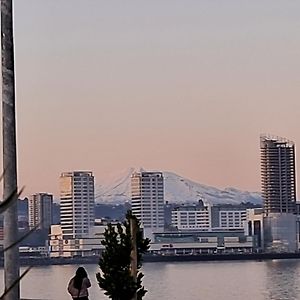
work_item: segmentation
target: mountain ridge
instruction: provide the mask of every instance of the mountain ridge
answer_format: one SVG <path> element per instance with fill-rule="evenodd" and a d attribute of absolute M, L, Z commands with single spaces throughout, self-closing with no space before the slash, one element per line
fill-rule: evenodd
<path fill-rule="evenodd" d="M 255 192 L 242 191 L 233 187 L 229 187 L 222 189 L 199 183 L 198 183 L 172 172 L 166 171 L 160 171 L 164 174 L 165 200 L 171 203 L 178 203 L 195 202 L 201 199 L 204 203 L 213 205 L 216 204 L 239 204 L 243 202 L 250 202 L 254 204 L 262 204 L 261 193 Z M 131 183 L 130 179 L 133 172 L 146 171 L 142 168 L 129 168 L 112 177 L 109 178 L 101 183 L 96 189 L 96 202 L 104 203 L 119 204 L 130 201 L 130 197 Z"/>

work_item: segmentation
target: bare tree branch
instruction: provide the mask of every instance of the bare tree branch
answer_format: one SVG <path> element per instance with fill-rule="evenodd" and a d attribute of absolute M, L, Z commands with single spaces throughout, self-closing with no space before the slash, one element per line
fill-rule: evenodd
<path fill-rule="evenodd" d="M 1 202 L 0 205 L 0 214 L 1 214 L 7 209 L 14 203 L 16 202 L 18 198 L 22 193 L 24 189 L 24 187 L 19 191 L 21 192 L 17 193 L 17 190 L 13 191 L 9 197 Z M 17 194 L 17 198 L 16 196 Z"/>
<path fill-rule="evenodd" d="M 40 224 L 38 224 L 29 231 L 25 234 L 18 240 L 14 243 L 7 247 L 2 250 L 4 252 L 19 244 L 30 235 L 38 228 Z"/>
<path fill-rule="evenodd" d="M 32 266 L 29 267 L 22 273 L 20 277 L 15 280 L 11 286 L 7 289 L 5 291 L 0 297 L 0 300 L 4 299 L 5 296 L 17 285 L 18 285 L 21 280 L 32 268 Z"/>

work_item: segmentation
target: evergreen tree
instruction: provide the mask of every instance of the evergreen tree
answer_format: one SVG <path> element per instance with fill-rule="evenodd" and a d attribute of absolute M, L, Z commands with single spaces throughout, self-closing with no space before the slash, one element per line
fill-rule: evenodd
<path fill-rule="evenodd" d="M 140 228 L 140 223 L 136 217 L 129 211 L 128 211 L 123 225 L 119 223 L 115 226 L 108 224 L 104 234 L 104 239 L 101 244 L 105 246 L 105 249 L 99 262 L 99 265 L 101 272 L 96 274 L 98 282 L 101 289 L 105 290 L 105 294 L 112 300 L 132 300 L 136 292 L 137 295 L 137 299 L 141 300 L 146 293 L 147 292 L 142 284 L 142 279 L 144 275 L 140 271 L 142 264 L 142 254 L 146 253 L 149 248 L 150 240 L 143 238 L 143 234 Z M 131 274 L 131 262 L 132 240 L 132 236 L 130 230 L 130 219 L 135 219 L 137 226 L 136 240 L 137 248 L 137 274 L 136 283 L 134 278 Z"/>

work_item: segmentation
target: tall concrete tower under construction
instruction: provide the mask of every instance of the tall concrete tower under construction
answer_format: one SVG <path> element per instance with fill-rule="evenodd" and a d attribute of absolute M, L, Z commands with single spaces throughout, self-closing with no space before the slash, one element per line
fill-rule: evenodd
<path fill-rule="evenodd" d="M 261 179 L 262 195 L 264 206 L 265 214 L 268 215 L 272 213 L 295 213 L 296 193 L 295 155 L 295 146 L 293 142 L 283 138 L 266 135 L 261 135 L 260 139 L 261 161 Z"/>

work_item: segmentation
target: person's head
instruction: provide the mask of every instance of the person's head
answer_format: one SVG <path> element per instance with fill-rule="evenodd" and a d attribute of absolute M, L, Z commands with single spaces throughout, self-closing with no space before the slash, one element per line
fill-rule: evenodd
<path fill-rule="evenodd" d="M 79 267 L 76 271 L 76 273 L 74 279 L 74 287 L 79 290 L 81 288 L 82 284 L 83 278 L 86 278 L 87 277 L 87 273 L 85 269 L 83 267 Z"/>
<path fill-rule="evenodd" d="M 85 269 L 83 267 L 79 267 L 76 271 L 76 277 L 83 278 L 87 277 L 87 273 Z"/>

